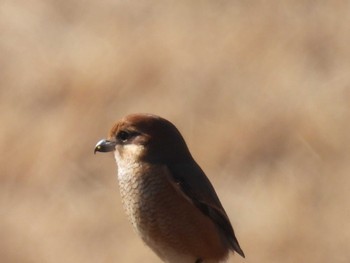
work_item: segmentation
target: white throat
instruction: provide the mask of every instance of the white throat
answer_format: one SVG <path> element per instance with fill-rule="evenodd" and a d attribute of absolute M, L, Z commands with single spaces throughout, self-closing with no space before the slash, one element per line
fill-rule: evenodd
<path fill-rule="evenodd" d="M 118 179 L 122 179 L 122 177 L 128 174 L 133 170 L 138 169 L 140 165 L 139 162 L 140 157 L 142 154 L 144 150 L 144 145 L 128 144 L 126 145 L 117 146 L 116 150 L 114 152 L 115 159 L 118 167 Z"/>

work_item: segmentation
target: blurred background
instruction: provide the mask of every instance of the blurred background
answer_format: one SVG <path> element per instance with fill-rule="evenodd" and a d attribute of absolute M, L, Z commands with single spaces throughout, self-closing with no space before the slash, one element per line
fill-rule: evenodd
<path fill-rule="evenodd" d="M 350 53 L 350 1 L 240 1 L 163 1 L 1 0 L 0 5 L 0 150 L 0 261 L 4 263 L 32 263 L 161 262 L 137 237 L 123 212 L 117 184 L 116 167 L 112 154 L 92 154 L 96 142 L 106 136 L 113 122 L 130 113 L 145 112 L 157 114 L 172 121 L 183 134 L 195 158 L 212 181 L 231 220 L 246 256 L 245 260 L 236 255 L 230 257 L 229 262 L 309 262 L 350 262 L 350 256 Z"/>

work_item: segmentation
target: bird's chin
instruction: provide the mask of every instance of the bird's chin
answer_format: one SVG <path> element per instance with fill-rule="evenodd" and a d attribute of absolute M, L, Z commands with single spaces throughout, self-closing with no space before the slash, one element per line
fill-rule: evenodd
<path fill-rule="evenodd" d="M 114 150 L 114 155 L 118 168 L 122 167 L 133 166 L 138 163 L 140 162 L 141 158 L 144 154 L 145 150 L 145 147 L 141 145 L 131 144 L 127 145 L 124 145 L 119 147 L 117 146 L 115 152 Z"/>
<path fill-rule="evenodd" d="M 116 160 L 121 160 L 119 159 L 128 160 L 138 160 L 143 156 L 145 151 L 145 147 L 143 145 L 131 144 L 127 144 L 129 145 L 124 145 L 119 147 L 117 146 L 115 151 L 114 152 L 114 153 Z"/>

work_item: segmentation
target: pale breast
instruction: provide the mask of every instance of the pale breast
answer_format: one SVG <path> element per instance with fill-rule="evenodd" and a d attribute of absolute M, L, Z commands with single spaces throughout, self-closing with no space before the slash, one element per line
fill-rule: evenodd
<path fill-rule="evenodd" d="M 219 234 L 216 227 L 209 218 L 204 215 L 194 206 L 182 196 L 178 192 L 169 181 L 168 169 L 164 166 L 144 163 L 130 163 L 126 166 L 119 166 L 118 172 L 118 176 L 123 205 L 126 212 L 130 220 L 136 231 L 146 243 L 164 260 L 168 262 L 180 262 L 178 257 L 182 258 L 181 262 L 189 262 L 193 263 L 198 258 L 225 258 L 228 252 L 227 248 Z"/>

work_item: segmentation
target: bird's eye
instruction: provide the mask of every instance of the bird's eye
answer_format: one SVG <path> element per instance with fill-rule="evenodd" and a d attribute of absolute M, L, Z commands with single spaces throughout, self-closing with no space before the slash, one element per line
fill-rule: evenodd
<path fill-rule="evenodd" d="M 130 133 L 129 133 L 125 131 L 120 131 L 117 135 L 117 139 L 118 139 L 124 142 L 130 138 Z"/>

